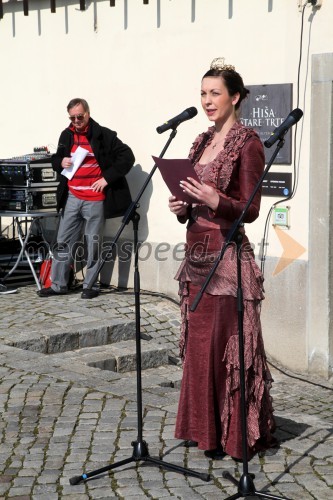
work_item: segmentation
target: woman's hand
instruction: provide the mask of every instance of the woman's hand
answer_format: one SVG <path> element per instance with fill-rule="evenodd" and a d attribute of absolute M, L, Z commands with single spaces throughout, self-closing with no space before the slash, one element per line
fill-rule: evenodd
<path fill-rule="evenodd" d="M 184 192 L 188 194 L 195 199 L 200 203 L 204 204 L 214 211 L 217 209 L 219 202 L 219 196 L 215 188 L 204 183 L 201 183 L 190 177 L 188 177 L 187 180 L 180 181 L 180 185 Z"/>
<path fill-rule="evenodd" d="M 169 199 L 169 203 L 168 205 L 171 212 L 178 216 L 182 216 L 186 215 L 187 211 L 188 204 L 185 202 L 179 200 L 174 196 L 170 196 Z"/>

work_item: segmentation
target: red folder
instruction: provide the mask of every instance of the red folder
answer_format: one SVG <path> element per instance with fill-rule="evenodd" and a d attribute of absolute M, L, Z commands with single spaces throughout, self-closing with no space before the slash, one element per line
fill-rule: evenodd
<path fill-rule="evenodd" d="M 179 200 L 189 203 L 189 204 L 199 202 L 183 191 L 183 189 L 180 185 L 180 180 L 186 180 L 190 177 L 200 182 L 198 177 L 190 160 L 188 159 L 166 159 L 153 156 L 152 157 L 155 163 L 160 171 L 162 176 L 172 195 L 173 195 Z"/>

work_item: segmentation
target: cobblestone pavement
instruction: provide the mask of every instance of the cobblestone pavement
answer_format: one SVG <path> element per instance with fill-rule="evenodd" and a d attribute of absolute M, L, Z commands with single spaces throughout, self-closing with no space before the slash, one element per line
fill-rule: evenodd
<path fill-rule="evenodd" d="M 227 457 L 220 461 L 211 461 L 197 448 L 187 448 L 173 436 L 181 376 L 177 344 L 179 321 L 178 305 L 167 298 L 142 292 L 140 309 L 142 338 L 142 417 L 138 413 L 135 361 L 135 318 L 134 295 L 129 291 L 104 290 L 96 300 L 80 300 L 79 291 L 61 297 L 42 299 L 37 296 L 35 286 L 25 286 L 16 295 L 1 296 L 0 346 L 0 499 L 135 499 L 139 498 L 224 499 L 237 494 L 237 486 L 223 476 L 227 470 L 238 480 L 244 471 L 243 464 Z M 272 391 L 280 446 L 274 455 L 255 457 L 248 463 L 249 473 L 254 474 L 255 491 L 265 491 L 274 496 L 296 500 L 326 500 L 333 497 L 333 386 L 331 382 L 284 372 L 278 367 L 271 366 L 275 382 Z M 136 442 L 141 433 L 149 450 L 140 455 L 153 460 L 138 460 L 132 457 L 138 451 Z M 83 476 L 84 472 L 92 473 L 88 480 L 71 485 L 69 479 Z M 168 469 L 167 464 L 184 468 L 189 475 Z M 96 471 L 112 464 L 117 466 L 99 475 Z M 154 462 L 154 458 L 164 460 L 161 468 Z M 202 480 L 201 474 L 210 474 L 210 481 Z M 123 460 L 130 460 L 125 465 L 118 464 Z"/>

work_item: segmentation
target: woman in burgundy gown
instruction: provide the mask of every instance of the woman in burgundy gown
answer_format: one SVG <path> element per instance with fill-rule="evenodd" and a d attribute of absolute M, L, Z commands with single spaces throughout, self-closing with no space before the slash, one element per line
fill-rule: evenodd
<path fill-rule="evenodd" d="M 237 110 L 249 91 L 245 88 L 241 77 L 232 66 L 224 65 L 224 59 L 218 58 L 213 61 L 210 70 L 203 76 L 201 90 L 201 102 L 208 119 L 215 124 L 196 138 L 189 155 L 200 181 L 188 178 L 181 182 L 184 191 L 194 199 L 195 203 L 188 205 L 172 196 L 169 200 L 169 207 L 181 223 L 187 222 L 187 239 L 185 257 L 176 275 L 180 288 L 182 322 L 180 347 L 183 364 L 183 376 L 175 432 L 176 438 L 184 439 L 189 446 L 197 446 L 205 451 L 206 456 L 215 459 L 222 458 L 225 453 L 237 459 L 242 459 L 242 447 L 238 337 L 237 290 L 237 263 L 234 243 L 228 247 L 194 312 L 189 310 L 220 251 L 233 222 L 240 216 L 264 169 L 264 156 L 262 144 L 256 132 L 243 126 L 237 118 Z M 263 277 L 255 261 L 253 251 L 243 229 L 241 260 L 244 316 L 243 322 L 245 379 L 247 409 L 248 459 L 260 450 L 264 450 L 276 443 L 272 435 L 274 428 L 273 410 L 269 393 L 272 380 L 266 361 L 260 322 L 260 310 L 263 293 Z M 259 216 L 261 194 L 259 189 L 244 218 L 244 223 L 251 223 Z"/>

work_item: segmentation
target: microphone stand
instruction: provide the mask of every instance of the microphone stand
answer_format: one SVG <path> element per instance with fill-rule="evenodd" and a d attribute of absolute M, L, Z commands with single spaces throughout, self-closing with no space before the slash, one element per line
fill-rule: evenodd
<path fill-rule="evenodd" d="M 237 303 L 238 323 L 239 345 L 240 380 L 241 412 L 242 452 L 243 470 L 243 474 L 238 482 L 227 470 L 222 473 L 223 477 L 229 480 L 238 487 L 238 492 L 225 500 L 234 500 L 242 497 L 255 496 L 263 498 L 291 500 L 286 497 L 281 497 L 275 496 L 267 492 L 256 491 L 253 480 L 255 475 L 249 473 L 248 466 L 247 439 L 247 420 L 246 401 L 245 378 L 244 347 L 243 324 L 243 313 L 244 313 L 241 277 L 241 245 L 243 236 L 239 229 L 243 226 L 243 221 L 248 209 L 252 202 L 264 179 L 279 151 L 284 146 L 284 133 L 279 141 L 273 154 L 239 218 L 233 224 L 229 232 L 219 255 L 190 308 L 194 312 L 201 299 L 204 292 L 224 255 L 227 248 L 232 242 L 236 242 L 237 252 Z"/>
<path fill-rule="evenodd" d="M 113 240 L 101 259 L 97 270 L 88 285 L 88 289 L 92 287 L 100 271 L 109 255 L 112 255 L 112 251 L 124 229 L 131 219 L 132 219 L 134 235 L 134 284 L 135 306 L 136 342 L 136 360 L 137 382 L 137 423 L 138 429 L 137 440 L 132 442 L 133 452 L 132 456 L 101 468 L 81 475 L 72 477 L 69 481 L 71 485 L 75 485 L 92 477 L 123 465 L 133 462 L 144 461 L 160 467 L 189 476 L 193 476 L 205 481 L 210 481 L 210 475 L 205 473 L 201 473 L 172 464 L 150 456 L 147 443 L 143 440 L 142 391 L 141 347 L 140 326 L 140 278 L 138 266 L 138 226 L 140 215 L 136 212 L 136 208 L 139 207 L 139 201 L 156 169 L 157 165 L 155 164 L 136 198 L 129 207 L 123 218 L 121 226 Z M 180 123 L 174 124 L 174 126 L 167 142 L 161 153 L 160 157 L 161 159 L 177 132 L 176 128 Z"/>

